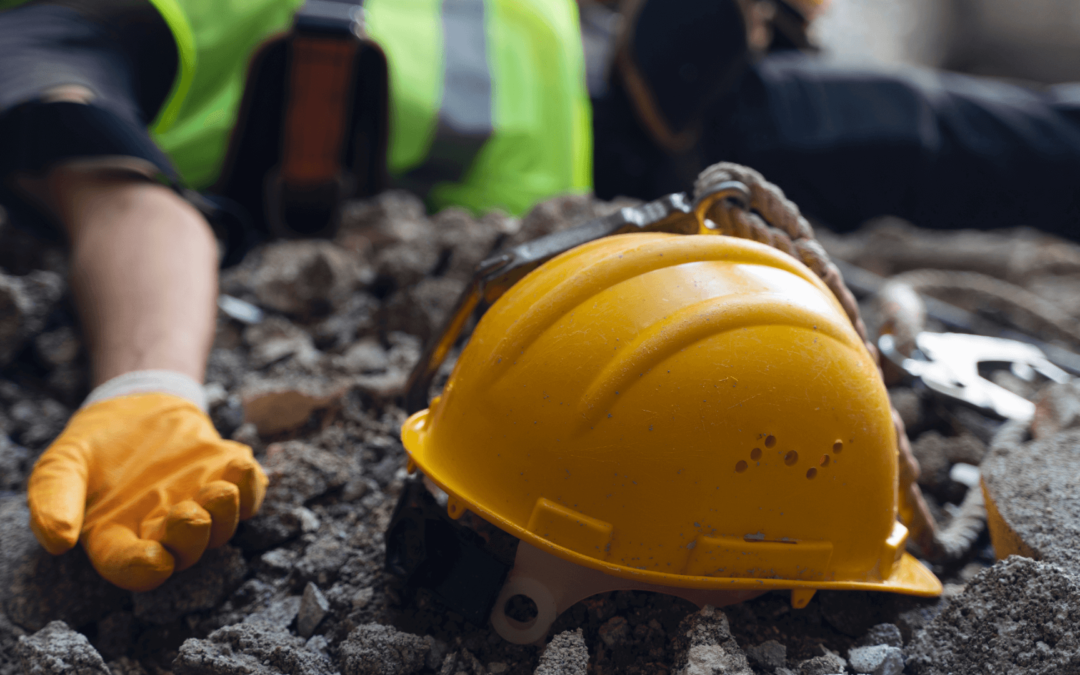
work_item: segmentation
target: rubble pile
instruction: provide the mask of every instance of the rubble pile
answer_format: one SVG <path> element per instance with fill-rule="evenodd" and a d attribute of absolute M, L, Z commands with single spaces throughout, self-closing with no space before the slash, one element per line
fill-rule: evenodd
<path fill-rule="evenodd" d="M 805 609 L 792 610 L 789 593 L 769 593 L 753 601 L 718 609 L 642 592 L 604 593 L 579 603 L 559 617 L 544 644 L 517 646 L 449 611 L 425 591 L 410 595 L 383 571 L 384 533 L 404 481 L 406 457 L 397 435 L 405 417 L 399 403 L 408 373 L 469 280 L 474 265 L 495 251 L 610 212 L 624 205 L 571 196 L 547 201 L 520 221 L 496 213 L 477 218 L 453 208 L 429 217 L 418 199 L 399 191 L 351 206 L 334 241 L 288 241 L 263 245 L 221 276 L 222 303 L 206 386 L 213 422 L 223 436 L 252 445 L 271 482 L 261 513 L 242 524 L 233 540 L 149 593 L 127 593 L 99 579 L 80 548 L 55 558 L 42 551 L 29 530 L 24 485 L 34 462 L 88 391 L 87 362 L 57 251 L 28 243 L 0 225 L 0 629 L 0 675 L 70 672 L 121 675 L 408 675 L 709 673 L 828 675 L 834 673 L 1067 672 L 1078 667 L 1074 630 L 1080 615 L 1075 548 L 1055 548 L 1052 535 L 1076 505 L 1042 516 L 1076 479 L 1060 475 L 1049 492 L 1021 477 L 1011 479 L 1009 495 L 1031 495 L 1033 502 L 1009 512 L 1044 562 L 1013 558 L 996 564 L 985 532 L 967 557 L 935 570 L 947 584 L 943 600 L 863 592 L 819 592 Z M 1074 319 L 1080 318 L 1080 249 L 1027 231 L 986 235 L 929 233 L 893 222 L 846 237 L 822 235 L 832 255 L 887 276 L 923 267 L 993 275 L 1039 295 Z M 972 483 L 952 469 L 959 465 L 997 467 L 1028 456 L 986 453 L 999 421 L 973 410 L 947 405 L 903 381 L 890 390 L 924 468 L 920 481 L 935 517 L 946 524 Z M 1013 452 L 1035 453 L 1047 467 L 1080 459 L 1074 411 L 1060 395 L 1041 406 L 1043 437 Z M 1005 373 L 998 382 L 1034 396 L 1031 385 Z M 946 299 L 973 311 L 979 306 L 957 290 Z M 1040 324 L 1025 315 L 1017 327 L 1038 332 Z"/>

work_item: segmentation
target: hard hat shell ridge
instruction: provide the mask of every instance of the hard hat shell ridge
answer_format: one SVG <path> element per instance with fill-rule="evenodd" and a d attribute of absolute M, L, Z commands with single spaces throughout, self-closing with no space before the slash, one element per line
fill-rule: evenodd
<path fill-rule="evenodd" d="M 412 462 L 449 495 L 448 511 L 453 518 L 469 510 L 524 541 L 561 558 L 611 575 L 671 587 L 707 589 L 869 589 L 930 596 L 941 593 L 940 581 L 903 550 L 908 531 L 897 520 L 897 448 L 887 395 L 874 361 L 828 288 L 803 264 L 761 243 L 714 235 L 628 234 L 597 240 L 555 258 L 520 281 L 486 312 L 458 361 L 442 396 L 407 421 L 401 433 Z"/>

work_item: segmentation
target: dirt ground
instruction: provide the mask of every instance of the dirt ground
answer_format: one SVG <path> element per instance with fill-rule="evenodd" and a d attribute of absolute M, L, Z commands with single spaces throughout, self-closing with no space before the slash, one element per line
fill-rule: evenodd
<path fill-rule="evenodd" d="M 5 227 L 0 237 L 0 674 L 86 672 L 120 675 L 210 673 L 480 674 L 525 673 L 885 673 L 1080 672 L 1080 583 L 1067 555 L 997 562 L 986 531 L 962 558 L 932 567 L 945 584 L 944 598 L 929 600 L 869 592 L 819 592 L 805 609 L 793 610 L 787 593 L 777 592 L 723 610 L 699 609 L 682 600 L 640 592 L 605 593 L 581 602 L 558 618 L 546 647 L 506 644 L 488 625 L 473 625 L 424 592 L 410 594 L 383 571 L 383 533 L 406 476 L 399 397 L 407 374 L 463 287 L 473 266 L 491 252 L 610 212 L 620 206 L 572 196 L 545 202 L 520 221 L 494 213 L 478 219 L 454 208 L 429 217 L 414 196 L 395 191 L 352 207 L 336 240 L 283 242 L 262 246 L 222 277 L 222 293 L 260 308 L 261 318 L 227 305 L 220 313 L 207 384 L 213 421 L 222 435 L 251 444 L 272 481 L 265 505 L 229 543 L 151 593 L 126 593 L 97 578 L 80 549 L 55 558 L 40 550 L 27 526 L 24 485 L 31 466 L 87 392 L 86 356 L 74 320 L 62 255 Z M 885 219 L 843 238 L 819 228 L 819 237 L 835 258 L 887 277 L 925 267 L 991 278 L 1046 302 L 1056 315 L 945 283 L 934 291 L 942 299 L 996 322 L 1075 350 L 1080 346 L 1060 330 L 1080 318 L 1080 247 L 1025 229 L 994 233 L 930 232 Z M 954 465 L 978 466 L 1001 422 L 992 416 L 948 402 L 907 381 L 889 389 L 924 469 L 920 482 L 932 511 L 943 524 L 953 516 L 969 488 Z M 1062 413 L 1045 456 L 1080 457 L 1073 415 Z M 1041 387 L 1001 370 L 995 381 L 1033 399 Z M 1047 522 L 1028 508 L 1018 523 L 1031 523 L 1044 550 Z M 1056 482 L 1057 499 L 1077 499 L 1068 482 Z M 877 324 L 873 298 L 861 302 L 871 329 Z M 1029 470 L 1020 489 L 1038 492 Z M 1023 462 L 1026 440 L 1011 453 Z"/>

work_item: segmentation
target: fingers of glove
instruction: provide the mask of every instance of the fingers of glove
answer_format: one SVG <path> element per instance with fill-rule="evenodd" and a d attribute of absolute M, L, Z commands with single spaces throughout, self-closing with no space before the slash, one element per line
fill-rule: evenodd
<path fill-rule="evenodd" d="M 211 536 L 212 520 L 211 515 L 195 501 L 185 500 L 174 505 L 162 520 L 144 529 L 142 535 L 145 539 L 156 540 L 175 557 L 174 571 L 181 571 L 196 563 L 206 549 Z"/>
<path fill-rule="evenodd" d="M 213 481 L 202 488 L 195 498 L 195 502 L 204 508 L 209 514 L 213 522 L 211 527 L 209 541 L 207 548 L 213 549 L 224 545 L 234 534 L 238 523 L 240 510 L 240 491 L 237 485 L 224 481 Z"/>
<path fill-rule="evenodd" d="M 100 575 L 110 582 L 124 589 L 135 591 L 149 591 L 161 585 L 174 571 L 174 557 L 159 542 L 139 538 L 133 531 L 119 524 L 113 523 L 93 529 L 85 535 L 84 546 L 93 565 Z"/>
<path fill-rule="evenodd" d="M 31 528 L 41 545 L 49 552 L 55 555 L 71 549 L 78 541 L 83 522 L 87 488 L 87 468 L 81 455 L 73 448 L 56 444 L 44 453 L 35 466 L 28 484 L 28 500 L 31 516 Z"/>
<path fill-rule="evenodd" d="M 234 484 L 239 488 L 240 499 L 239 520 L 245 520 L 251 518 L 259 509 L 264 498 L 269 481 L 262 469 L 252 457 L 231 459 L 221 479 Z"/>

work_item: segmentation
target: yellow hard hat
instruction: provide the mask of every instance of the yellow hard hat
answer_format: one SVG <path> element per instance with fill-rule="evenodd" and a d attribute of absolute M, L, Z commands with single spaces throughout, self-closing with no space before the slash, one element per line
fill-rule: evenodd
<path fill-rule="evenodd" d="M 530 273 L 487 310 L 460 357 L 442 396 L 407 421 L 401 434 L 411 462 L 448 495 L 447 511 L 455 519 L 468 510 L 546 554 L 607 575 L 665 588 L 742 590 L 797 589 L 806 604 L 815 589 L 865 589 L 931 596 L 941 593 L 940 581 L 903 549 L 908 531 L 897 520 L 897 447 L 887 394 L 876 365 L 827 286 L 799 261 L 761 243 L 724 236 L 653 234 L 609 236 L 571 250 Z"/>

